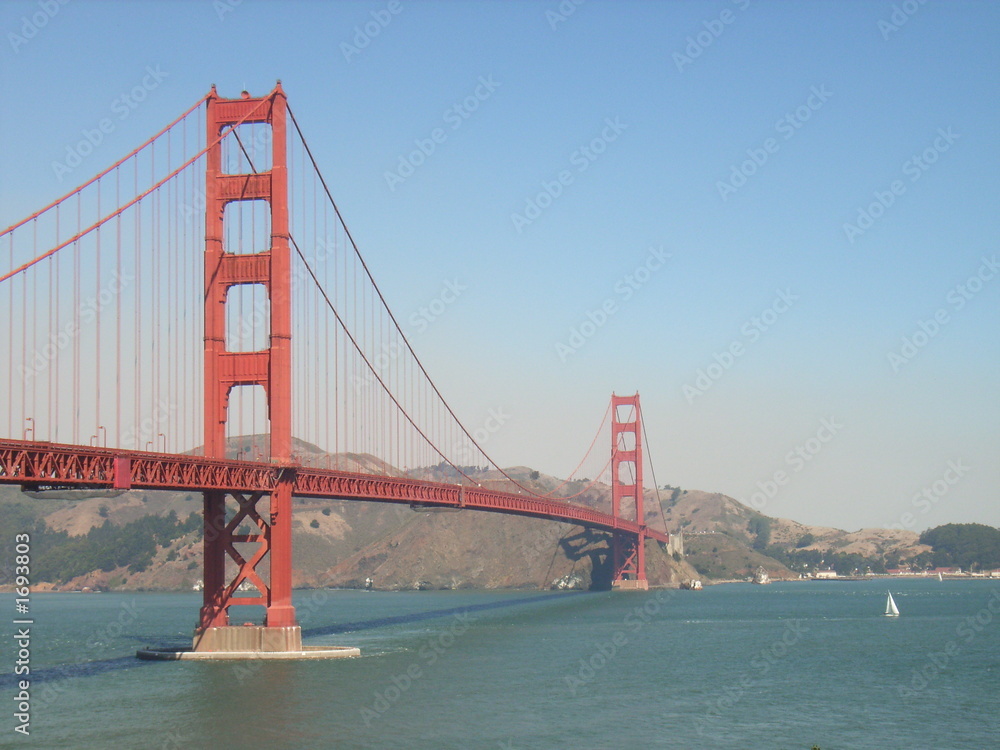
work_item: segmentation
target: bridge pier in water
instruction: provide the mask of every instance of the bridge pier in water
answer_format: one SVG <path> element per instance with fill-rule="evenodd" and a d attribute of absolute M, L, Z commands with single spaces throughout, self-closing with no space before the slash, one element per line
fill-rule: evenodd
<path fill-rule="evenodd" d="M 639 393 L 633 396 L 621 397 L 613 394 L 611 408 L 611 427 L 612 515 L 616 518 L 623 518 L 622 512 L 623 506 L 632 508 L 635 522 L 641 527 L 637 535 L 614 531 L 612 537 L 613 575 L 612 588 L 626 590 L 648 590 L 645 563 L 646 526 L 644 516 L 643 489 L 642 432 Z"/>
<path fill-rule="evenodd" d="M 263 493 L 231 493 L 212 491 L 204 492 L 204 510 L 205 516 L 203 604 L 193 642 L 193 650 L 208 652 L 227 651 L 254 652 L 302 651 L 301 629 L 296 622 L 291 596 L 292 562 L 291 543 L 292 481 L 283 477 L 276 491 L 269 496 Z M 266 607 L 263 625 L 231 625 L 229 617 L 229 606 L 258 605 Z M 238 543 L 258 543 L 258 548 L 248 560 L 234 546 Z M 226 497 L 234 498 L 239 508 L 227 524 L 226 519 Z M 234 596 L 246 581 L 259 591 L 257 596 Z M 265 583 L 256 568 L 266 557 L 270 567 L 269 581 Z M 225 571 L 227 557 L 237 564 L 237 574 L 228 582 Z M 252 534 L 237 534 L 237 530 L 247 521 L 258 527 Z M 271 507 L 267 520 L 256 506 L 267 498 Z"/>
<path fill-rule="evenodd" d="M 204 490 L 204 550 L 203 603 L 191 650 L 167 652 L 148 650 L 138 653 L 142 658 L 175 659 L 335 658 L 360 655 L 358 648 L 304 647 L 292 600 L 292 503 L 297 469 L 292 464 L 292 394 L 291 309 L 292 287 L 288 203 L 286 100 L 279 81 L 275 89 L 264 98 L 251 98 L 245 91 L 239 99 L 220 99 L 213 88 L 207 99 L 207 152 L 206 169 L 204 386 L 205 390 L 205 459 L 227 459 L 226 429 L 231 391 L 238 386 L 259 386 L 263 389 L 270 425 L 268 450 L 277 478 L 269 491 L 237 491 L 225 486 Z M 266 289 L 270 305 L 268 347 L 259 351 L 228 351 L 226 345 L 226 304 L 232 286 L 259 284 Z M 271 234 L 268 250 L 254 254 L 225 252 L 225 209 L 229 202 L 263 200 L 269 204 Z M 271 169 L 250 174 L 224 173 L 222 162 L 222 138 L 239 125 L 254 123 L 271 126 Z M 230 620 L 230 606 L 264 606 L 263 624 L 233 624 Z M 258 544 L 248 559 L 241 554 L 237 544 Z M 245 583 L 255 588 L 257 595 L 236 596 Z M 269 568 L 266 582 L 257 568 L 266 558 Z M 236 565 L 236 574 L 228 580 L 226 569 L 229 559 Z M 251 533 L 238 533 L 245 523 L 251 524 Z"/>
<path fill-rule="evenodd" d="M 251 98 L 245 91 L 240 99 L 221 99 L 213 89 L 207 101 L 207 140 L 206 183 L 205 264 L 205 455 L 209 458 L 226 458 L 226 428 L 230 395 L 235 386 L 262 386 L 270 421 L 270 460 L 287 466 L 291 461 L 291 273 L 288 206 L 286 99 L 280 83 L 266 98 Z M 292 602 L 292 491 L 295 469 L 283 468 L 273 492 L 238 493 L 212 489 L 204 493 L 204 599 L 192 647 L 199 652 L 302 652 L 301 634 Z M 228 351 L 226 347 L 226 309 L 228 294 L 233 286 L 263 284 L 270 302 L 269 347 L 260 351 Z M 269 205 L 271 234 L 268 250 L 252 255 L 225 251 L 225 207 L 234 201 L 263 200 Z M 247 174 L 223 173 L 221 139 L 226 130 L 253 123 L 271 126 L 271 170 Z M 263 625 L 231 625 L 228 610 L 232 605 L 260 605 L 266 608 Z M 248 561 L 234 546 L 238 543 L 258 543 L 258 547 Z M 257 590 L 258 596 L 235 597 L 245 580 Z M 267 557 L 269 565 L 269 580 L 265 583 L 255 568 Z M 236 562 L 237 572 L 231 582 L 226 580 L 226 557 Z M 227 495 L 239 505 L 231 520 L 226 521 Z M 257 527 L 252 534 L 237 534 L 245 520 Z M 267 497 L 269 508 L 266 519 L 256 506 Z"/>

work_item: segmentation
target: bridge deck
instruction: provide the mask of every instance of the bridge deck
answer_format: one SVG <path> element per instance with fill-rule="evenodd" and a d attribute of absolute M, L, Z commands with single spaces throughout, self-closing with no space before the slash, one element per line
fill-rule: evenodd
<path fill-rule="evenodd" d="M 638 534 L 642 528 L 638 523 L 568 502 L 482 488 L 430 482 L 405 478 L 316 469 L 288 464 L 283 465 L 231 460 L 206 459 L 200 456 L 167 454 L 0 439 L 0 484 L 67 487 L 81 489 L 132 489 L 188 491 L 221 490 L 237 492 L 272 492 L 284 472 L 294 472 L 294 496 L 303 497 L 413 504 L 431 507 L 449 507 L 542 518 L 572 523 L 592 528 Z M 646 536 L 667 543 L 668 534 L 646 528 Z"/>

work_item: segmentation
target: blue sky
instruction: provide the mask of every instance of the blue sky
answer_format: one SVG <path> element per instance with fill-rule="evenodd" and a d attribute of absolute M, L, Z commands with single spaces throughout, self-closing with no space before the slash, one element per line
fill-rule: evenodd
<path fill-rule="evenodd" d="M 0 175 L 0 223 L 13 223 L 127 153 L 217 84 L 222 96 L 268 92 L 280 78 L 352 231 L 397 315 L 407 322 L 451 280 L 467 288 L 432 325 L 409 330 L 424 361 L 461 417 L 474 430 L 497 407 L 512 415 L 488 446 L 498 460 L 564 475 L 576 465 L 612 392 L 641 392 L 657 479 L 662 483 L 727 493 L 770 514 L 845 528 L 898 524 L 917 530 L 953 520 L 1000 524 L 1000 398 L 998 219 L 1000 6 L 986 2 L 597 2 L 281 3 L 258 0 L 122 3 L 71 1 L 67 5 L 10 1 L 0 5 Z M 163 78 L 71 176 L 60 182 L 52 165 L 149 73 Z M 390 176 L 437 127 L 445 132 L 432 153 L 402 181 Z M 917 339 L 941 309 L 944 322 L 903 364 L 904 338 Z M 546 203 L 536 218 L 524 223 L 531 203 Z M 478 93 L 475 111 L 453 109 Z"/>

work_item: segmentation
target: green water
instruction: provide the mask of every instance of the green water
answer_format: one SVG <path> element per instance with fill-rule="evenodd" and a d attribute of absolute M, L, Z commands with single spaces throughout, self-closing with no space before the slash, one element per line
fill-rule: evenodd
<path fill-rule="evenodd" d="M 200 606 L 198 594 L 35 594 L 32 598 L 32 719 L 29 739 L 13 733 L 13 638 L 4 638 L 2 690 L 5 710 L 0 746 L 58 748 L 771 748 L 994 748 L 1000 707 L 1000 582 L 895 580 L 889 583 L 903 616 L 882 618 L 887 582 L 829 582 L 715 586 L 700 592 L 545 594 L 526 592 L 295 592 L 307 644 L 359 645 L 362 658 L 338 661 L 270 663 L 147 663 L 129 658 L 138 646 L 184 643 Z M 0 609 L 12 634 L 13 596 L 2 595 Z"/>

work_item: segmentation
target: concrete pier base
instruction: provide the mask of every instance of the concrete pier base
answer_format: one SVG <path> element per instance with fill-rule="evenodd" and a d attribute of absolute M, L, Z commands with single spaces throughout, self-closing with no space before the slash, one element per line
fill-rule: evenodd
<path fill-rule="evenodd" d="M 137 658 L 148 660 L 270 660 L 342 658 L 360 656 L 360 650 L 353 647 L 302 647 L 301 627 L 272 627 L 247 625 L 216 627 L 195 630 L 192 649 L 144 649 L 137 651 Z"/>
<path fill-rule="evenodd" d="M 269 652 L 302 651 L 301 627 L 297 626 L 287 627 L 270 627 L 254 625 L 199 628 L 194 631 L 192 650 L 196 652 Z"/>
<path fill-rule="evenodd" d="M 347 658 L 360 656 L 360 650 L 355 647 L 307 647 L 297 651 L 225 651 L 209 652 L 203 651 L 159 649 L 141 649 L 136 652 L 137 658 L 145 660 L 168 661 L 180 660 L 201 661 L 249 660 L 291 660 Z"/>
<path fill-rule="evenodd" d="M 649 588 L 647 580 L 623 580 L 613 582 L 612 588 L 618 590 L 636 590 L 647 591 Z"/>

